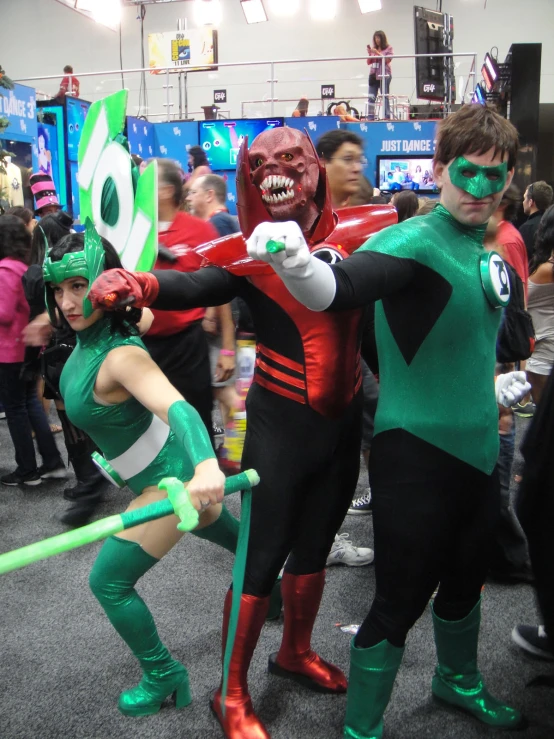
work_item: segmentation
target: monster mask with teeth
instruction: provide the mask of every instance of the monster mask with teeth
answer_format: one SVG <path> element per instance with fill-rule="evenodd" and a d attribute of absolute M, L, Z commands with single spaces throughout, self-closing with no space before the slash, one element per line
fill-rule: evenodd
<path fill-rule="evenodd" d="M 273 220 L 280 221 L 294 220 L 299 224 L 303 231 L 308 232 L 321 212 L 315 201 L 320 175 L 319 164 L 310 141 L 304 133 L 290 128 L 279 128 L 264 132 L 255 138 L 249 152 L 249 159 L 252 182 L 258 188 L 264 205 Z"/>

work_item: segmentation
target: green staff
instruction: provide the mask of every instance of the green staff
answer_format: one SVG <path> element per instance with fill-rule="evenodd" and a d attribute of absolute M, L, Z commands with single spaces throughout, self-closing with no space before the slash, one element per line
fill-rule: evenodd
<path fill-rule="evenodd" d="M 106 538 L 138 525 L 173 514 L 180 518 L 179 529 L 183 531 L 192 531 L 199 523 L 198 513 L 191 504 L 188 492 L 181 481 L 175 478 L 165 478 L 159 483 L 158 488 L 167 490 L 168 498 L 135 510 L 111 516 L 82 527 L 0 555 L 0 575 L 26 566 L 32 563 Z M 246 494 L 243 504 L 241 533 L 248 528 L 251 488 L 259 483 L 259 478 L 255 470 L 248 470 L 237 475 L 227 478 L 225 485 L 225 496 L 243 489 Z M 246 543 L 249 531 L 245 531 Z"/>

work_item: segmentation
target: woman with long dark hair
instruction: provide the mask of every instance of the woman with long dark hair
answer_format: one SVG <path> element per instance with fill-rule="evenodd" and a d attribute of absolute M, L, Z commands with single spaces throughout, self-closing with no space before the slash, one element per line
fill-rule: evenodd
<path fill-rule="evenodd" d="M 60 420 L 69 461 L 73 467 L 77 481 L 75 486 L 64 489 L 63 495 L 71 504 L 61 517 L 61 522 L 71 526 L 84 525 L 93 514 L 101 500 L 103 490 L 107 483 L 93 463 L 90 455 L 97 449 L 87 434 L 72 424 L 66 414 L 59 388 L 59 381 L 62 370 L 76 343 L 76 335 L 72 328 L 66 324 L 53 331 L 46 309 L 44 282 L 42 269 L 45 257 L 45 250 L 57 244 L 61 239 L 70 234 L 73 223 L 71 216 L 62 210 L 42 218 L 33 235 L 31 250 L 31 265 L 23 278 L 25 293 L 31 309 L 32 322 L 25 332 L 27 338 L 33 331 L 40 337 L 36 343 L 41 347 L 27 346 L 26 361 L 29 367 L 40 373 L 44 382 L 43 397 L 48 401 L 53 399 Z M 42 346 L 47 347 L 40 353 Z"/>
<path fill-rule="evenodd" d="M 64 465 L 50 429 L 45 412 L 37 397 L 35 382 L 26 380 L 22 373 L 25 351 L 25 346 L 21 338 L 23 330 L 28 323 L 30 311 L 23 289 L 22 278 L 28 267 L 31 248 L 31 236 L 23 221 L 14 215 L 3 215 L 0 219 L 0 401 L 4 408 L 9 431 L 15 450 L 16 470 L 0 477 L 0 482 L 5 485 L 39 485 L 42 478 L 58 476 L 58 471 L 65 472 Z M 32 430 L 34 432 L 43 463 L 41 467 L 37 466 Z"/>
<path fill-rule="evenodd" d="M 390 106 L 389 99 L 390 83 L 392 78 L 391 69 L 391 61 L 390 57 L 394 54 L 393 48 L 389 44 L 386 35 L 384 31 L 376 31 L 373 36 L 373 45 L 367 45 L 367 51 L 370 58 L 367 59 L 367 63 L 370 67 L 368 85 L 369 89 L 368 96 L 368 116 L 369 120 L 375 120 L 375 102 L 379 90 L 384 97 L 384 119 L 390 119 Z M 374 57 L 385 57 L 384 65 L 382 60 Z"/>
<path fill-rule="evenodd" d="M 60 387 L 68 416 L 73 424 L 86 431 L 106 456 L 101 465 L 119 486 L 127 485 L 137 497 L 127 510 L 134 510 L 167 497 L 167 493 L 156 487 L 163 477 L 172 476 L 186 482 L 192 504 L 200 513 L 200 524 L 195 533 L 234 552 L 239 524 L 222 505 L 224 476 L 219 469 L 208 434 L 197 412 L 182 397 L 152 360 L 138 335 L 137 325 L 142 312 L 132 308 L 108 314 L 93 308 L 88 299 L 89 286 L 100 271 L 122 265 L 111 243 L 88 231 L 85 239 L 82 234 L 70 234 L 50 250 L 44 264 L 47 308 L 55 324 L 68 323 L 77 334 L 77 344 L 62 372 Z M 191 701 L 186 668 L 172 657 L 160 640 L 150 611 L 135 590 L 135 583 L 164 556 L 182 537 L 176 516 L 169 516 L 134 527 L 105 541 L 90 575 L 90 586 L 113 626 L 131 649 L 141 665 L 143 676 L 139 684 L 121 694 L 118 707 L 125 715 L 138 716 L 156 713 L 165 699 L 175 692 L 178 709 Z"/>
<path fill-rule="evenodd" d="M 533 401 L 538 405 L 554 363 L 554 204 L 546 210 L 536 231 L 534 252 L 529 267 L 528 294 L 528 310 L 532 317 L 536 338 L 536 344 L 532 355 L 526 365 L 528 379 L 531 384 Z"/>

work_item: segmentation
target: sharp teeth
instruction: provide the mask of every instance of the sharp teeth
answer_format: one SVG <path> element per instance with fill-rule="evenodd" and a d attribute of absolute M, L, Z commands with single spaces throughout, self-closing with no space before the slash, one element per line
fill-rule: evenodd
<path fill-rule="evenodd" d="M 276 187 L 277 176 L 275 175 L 273 175 L 272 178 L 272 187 Z"/>
<path fill-rule="evenodd" d="M 284 176 L 281 176 L 279 179 L 279 183 L 281 187 L 285 187 L 285 183 L 286 179 Z"/>
<path fill-rule="evenodd" d="M 294 184 L 293 180 L 291 179 L 289 179 L 288 182 L 288 186 L 289 188 L 293 188 Z"/>

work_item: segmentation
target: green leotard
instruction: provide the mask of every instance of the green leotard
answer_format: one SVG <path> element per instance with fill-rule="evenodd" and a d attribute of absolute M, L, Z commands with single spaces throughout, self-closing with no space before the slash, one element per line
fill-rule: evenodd
<path fill-rule="evenodd" d="M 190 480 L 194 475 L 194 466 L 175 434 L 159 419 L 133 397 L 122 403 L 104 406 L 95 399 L 94 388 L 99 369 L 110 351 L 121 346 L 135 346 L 145 349 L 143 342 L 136 336 L 125 337 L 117 332 L 111 333 L 109 318 L 103 318 L 89 328 L 77 333 L 77 345 L 67 362 L 61 375 L 60 388 L 67 413 L 73 424 L 85 431 L 102 451 L 108 460 L 120 459 L 135 444 L 140 443 L 125 461 L 125 468 L 137 472 L 128 477 L 122 475 L 130 489 L 138 495 L 148 486 L 157 485 L 163 477 L 172 476 L 184 481 Z M 198 416 L 199 425 L 204 429 Z"/>

